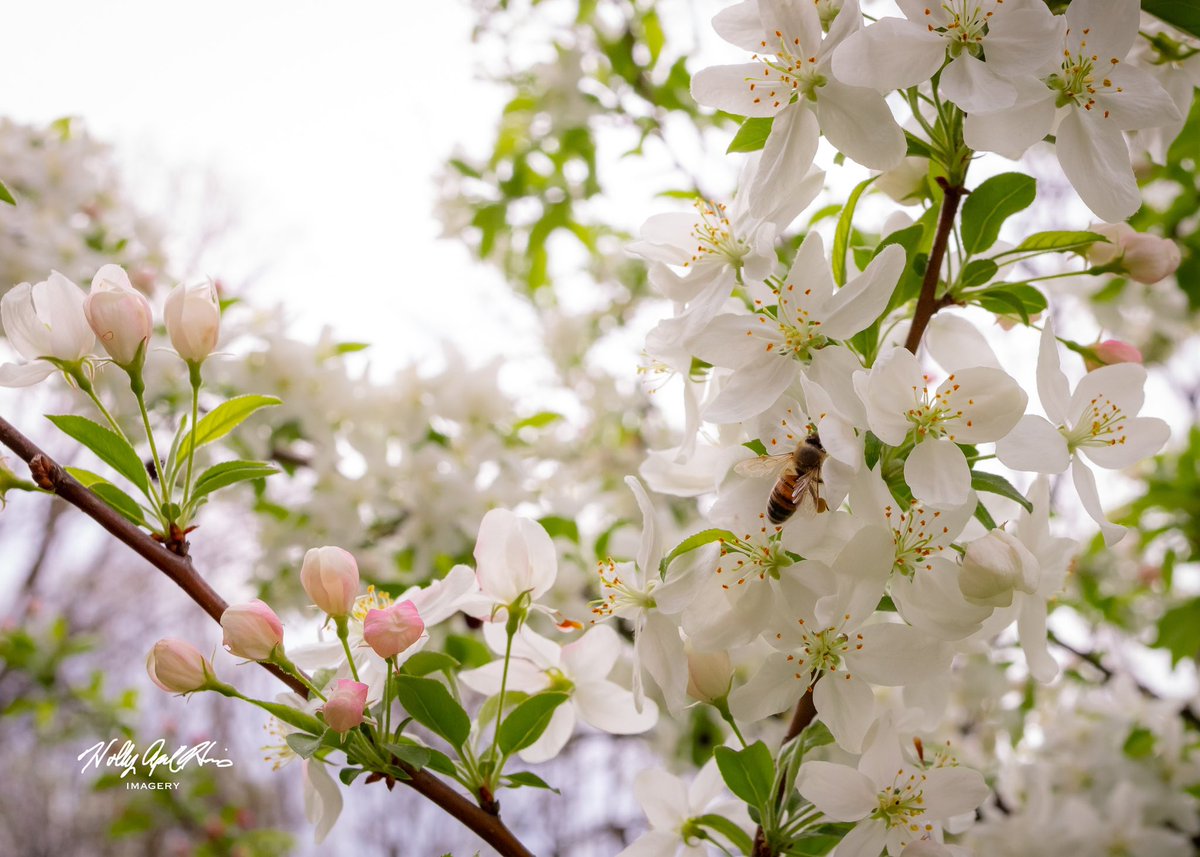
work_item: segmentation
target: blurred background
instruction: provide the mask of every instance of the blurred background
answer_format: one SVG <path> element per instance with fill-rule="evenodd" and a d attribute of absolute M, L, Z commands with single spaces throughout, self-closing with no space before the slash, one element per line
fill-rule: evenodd
<path fill-rule="evenodd" d="M 290 636 L 316 634 L 295 578 L 306 547 L 335 543 L 354 551 L 368 580 L 395 593 L 469 559 L 479 518 L 498 504 L 540 517 L 560 546 L 562 610 L 585 616 L 597 559 L 632 551 L 637 511 L 621 481 L 650 451 L 675 445 L 681 421 L 675 388 L 639 371 L 643 335 L 670 308 L 648 288 L 643 265 L 622 250 L 646 215 L 732 194 L 738 159 L 724 155 L 738 121 L 698 109 L 689 97 L 690 72 L 739 56 L 710 31 L 716 0 L 481 0 L 432 3 L 213 2 L 189 12 L 147 0 L 100 4 L 69 0 L 8 10 L 10 89 L 0 120 L 0 174 L 20 203 L 0 212 L 0 291 L 58 269 L 82 285 L 106 262 L 120 262 L 154 301 L 176 282 L 214 277 L 227 304 L 223 350 L 209 381 L 215 393 L 270 392 L 285 402 L 239 434 L 240 455 L 277 461 L 287 472 L 207 507 L 191 549 L 197 565 L 230 602 L 260 595 L 286 614 Z M 217 647 L 217 668 L 250 694 L 269 697 L 277 688 L 220 651 L 214 627 L 167 581 L 60 502 L 12 491 L 0 528 L 0 855 L 473 854 L 483 846 L 418 797 L 356 782 L 330 841 L 313 846 L 294 761 L 275 770 L 281 738 L 253 714 L 220 699 L 169 700 L 146 679 L 141 654 L 165 634 Z M 1200 648 L 1200 435 L 1194 427 L 1200 396 L 1200 245 L 1196 216 L 1200 114 L 1195 110 L 1162 166 L 1139 160 L 1147 202 L 1134 225 L 1175 238 L 1185 259 L 1176 277 L 1148 287 L 1122 278 L 1052 281 L 1060 331 L 1080 341 L 1119 337 L 1139 347 L 1152 371 L 1146 413 L 1169 420 L 1175 433 L 1169 449 L 1141 471 L 1116 475 L 1101 486 L 1118 519 L 1138 530 L 1111 552 L 1091 542 L 1051 623 L 1067 673 L 1051 687 L 1034 689 L 1003 651 L 981 654 L 956 673 L 956 723 L 970 761 L 1023 796 L 1030 759 L 1059 759 L 1068 773 L 1046 786 L 1103 807 L 1107 788 L 1069 775 L 1082 746 L 1146 789 L 1200 786 L 1200 768 L 1180 727 L 1194 728 L 1195 657 Z M 659 753 L 685 766 L 703 761 L 719 731 L 702 709 L 641 739 L 584 734 L 540 774 L 564 794 L 520 791 L 504 797 L 507 821 L 537 854 L 614 855 L 642 826 L 629 783 Z M 235 766 L 185 772 L 182 790 L 134 793 L 75 758 L 100 739 L 216 741 Z M 1040 202 L 1015 229 L 1085 228 L 1090 220 L 1047 152 L 1034 151 L 1022 167 L 1038 177 Z M 0 394 L 0 413 L 58 455 L 69 448 L 39 416 L 81 407 L 60 384 Z M 187 401 L 186 382 L 170 355 L 150 355 L 154 420 L 172 426 Z M 988 332 L 1018 379 L 1032 381 L 1034 332 Z M 828 188 L 821 212 L 867 174 L 822 150 Z M 897 203 L 879 193 L 863 199 L 858 227 L 878 234 Z M 692 498 L 666 498 L 673 529 L 685 535 L 699 526 Z M 1197 807 L 1174 798 L 1142 821 L 1177 828 Z M 1072 534 L 1092 537 L 1085 516 L 1060 508 Z M 981 161 L 973 180 L 1013 167 L 997 158 Z M 813 228 L 833 227 L 834 207 Z"/>

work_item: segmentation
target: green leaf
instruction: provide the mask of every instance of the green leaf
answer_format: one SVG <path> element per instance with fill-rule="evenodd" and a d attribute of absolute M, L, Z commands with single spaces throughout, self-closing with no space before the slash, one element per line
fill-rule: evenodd
<path fill-rule="evenodd" d="M 565 538 L 578 546 L 580 540 L 579 530 L 575 521 L 567 518 L 556 516 L 549 516 L 538 519 L 538 522 L 552 538 Z"/>
<path fill-rule="evenodd" d="M 727 149 L 727 154 L 753 152 L 763 149 L 771 131 L 774 117 L 752 117 L 744 120 Z"/>
<path fill-rule="evenodd" d="M 322 743 L 322 739 L 317 736 L 297 732 L 288 734 L 285 740 L 289 747 L 299 756 L 304 759 L 309 759 L 320 747 Z"/>
<path fill-rule="evenodd" d="M 64 470 L 83 486 L 89 488 L 95 484 L 109 482 L 106 478 L 85 469 L 68 466 L 64 466 Z"/>
<path fill-rule="evenodd" d="M 346 785 L 351 785 L 358 776 L 366 772 L 366 769 L 359 767 L 342 768 L 339 772 L 339 778 L 342 783 Z"/>
<path fill-rule="evenodd" d="M 1045 231 L 1030 234 L 1014 248 L 997 255 L 1001 256 L 1029 252 L 1060 252 L 1080 250 L 1098 242 L 1108 243 L 1108 239 L 1096 233 L 1087 231 Z"/>
<path fill-rule="evenodd" d="M 978 502 L 973 516 L 989 531 L 997 528 L 996 522 L 982 502 Z"/>
<path fill-rule="evenodd" d="M 1167 649 L 1172 655 L 1172 667 L 1185 658 L 1195 659 L 1200 657 L 1200 597 L 1196 597 L 1167 611 L 1158 622 L 1157 635 L 1153 647 Z"/>
<path fill-rule="evenodd" d="M 1025 284 L 1006 284 L 974 293 L 967 293 L 961 296 L 993 313 L 1003 315 L 1016 315 L 1028 326 L 1032 317 L 1044 311 L 1047 307 L 1046 297 L 1037 289 Z"/>
<path fill-rule="evenodd" d="M 661 564 L 661 569 L 664 573 L 676 558 L 710 543 L 727 539 L 732 541 L 737 539 L 733 533 L 727 530 L 714 528 L 701 531 L 686 538 L 667 554 Z"/>
<path fill-rule="evenodd" d="M 108 505 L 136 526 L 147 527 L 142 508 L 134 499 L 112 483 L 103 480 L 90 486 L 90 490 L 99 497 Z"/>
<path fill-rule="evenodd" d="M 1002 224 L 1010 216 L 1028 207 L 1034 201 L 1036 194 L 1036 180 L 1029 176 L 1021 173 L 1010 172 L 1001 174 L 988 179 L 975 188 L 967 197 L 962 209 L 962 236 L 964 248 L 968 254 L 975 254 L 992 246 L 998 238 Z"/>
<path fill-rule="evenodd" d="M 544 411 L 520 420 L 513 424 L 513 433 L 525 428 L 541 429 L 564 419 L 562 415 L 554 412 Z"/>
<path fill-rule="evenodd" d="M 871 177 L 859 183 L 852 191 L 839 217 L 835 231 L 832 253 L 832 271 L 838 287 L 845 285 L 847 275 L 846 254 L 848 250 L 853 218 L 858 201 L 865 190 L 875 181 L 876 177 Z"/>
<path fill-rule="evenodd" d="M 103 461 L 147 494 L 149 482 L 145 467 L 134 448 L 121 436 L 89 419 L 74 415 L 47 415 L 49 420 L 62 431 L 91 450 Z"/>
<path fill-rule="evenodd" d="M 665 36 L 659 16 L 651 9 L 642 16 L 642 25 L 644 41 L 650 53 L 650 60 L 649 67 L 656 65 L 665 43 Z"/>
<path fill-rule="evenodd" d="M 561 794 L 560 790 L 549 785 L 542 778 L 531 772 L 525 771 L 511 773 L 504 776 L 503 780 L 505 785 L 510 788 L 529 787 L 549 790 L 557 794 Z"/>
<path fill-rule="evenodd" d="M 733 844 L 737 850 L 744 854 L 750 854 L 753 849 L 753 842 L 750 836 L 736 824 L 724 816 L 713 814 L 704 814 L 693 819 L 694 822 L 702 826 L 707 827 L 723 836 Z"/>
<path fill-rule="evenodd" d="M 438 671 L 443 671 L 449 673 L 456 670 L 461 666 L 459 661 L 450 655 L 441 652 L 431 651 L 422 651 L 412 656 L 404 663 L 402 668 L 405 673 L 416 676 L 425 676 Z"/>
<path fill-rule="evenodd" d="M 326 726 L 314 716 L 284 704 L 259 700 L 254 704 L 270 713 L 278 719 L 303 731 L 316 735 L 322 735 L 326 730 Z"/>
<path fill-rule="evenodd" d="M 0 179 L 0 201 L 13 206 L 18 205 L 10 190 L 4 182 Z"/>
<path fill-rule="evenodd" d="M 185 459 L 193 447 L 197 448 L 222 438 L 261 408 L 275 406 L 281 404 L 281 400 L 272 396 L 251 394 L 236 397 L 222 403 L 200 419 L 194 431 L 187 435 L 181 445 L 179 453 L 179 460 Z"/>
<path fill-rule="evenodd" d="M 432 754 L 430 749 L 413 743 L 389 743 L 386 748 L 395 756 L 407 765 L 419 770 L 429 764 Z"/>
<path fill-rule="evenodd" d="M 996 263 L 990 259 L 976 259 L 969 262 L 961 272 L 960 281 L 961 287 L 966 288 L 981 286 L 991 281 L 999 271 Z"/>
<path fill-rule="evenodd" d="M 1147 758 L 1153 754 L 1155 745 L 1155 736 L 1153 732 L 1141 726 L 1135 726 L 1129 734 L 1122 748 L 1125 755 L 1134 759 Z"/>
<path fill-rule="evenodd" d="M 1180 0 L 1142 0 L 1142 10 L 1196 37 L 1200 37 L 1200 6 L 1193 2 L 1180 2 Z"/>
<path fill-rule="evenodd" d="M 193 500 L 238 482 L 267 477 L 279 472 L 278 468 L 269 463 L 256 461 L 234 460 L 217 464 L 204 471 L 196 480 L 192 494 Z"/>
<path fill-rule="evenodd" d="M 334 348 L 334 355 L 342 355 L 359 352 L 369 348 L 371 344 L 364 342 L 343 342 L 337 344 Z"/>
<path fill-rule="evenodd" d="M 733 794 L 751 806 L 761 811 L 774 801 L 774 765 L 771 752 L 761 740 L 739 751 L 726 746 L 717 747 L 714 754 L 722 778 Z"/>
<path fill-rule="evenodd" d="M 476 668 L 493 661 L 493 656 L 489 648 L 483 643 L 474 637 L 452 634 L 447 637 L 444 646 L 446 653 L 455 659 L 466 668 Z"/>
<path fill-rule="evenodd" d="M 547 727 L 555 710 L 568 699 L 568 694 L 560 692 L 544 692 L 533 695 L 516 706 L 503 721 L 499 728 L 497 740 L 501 751 L 507 755 L 528 747 L 540 737 Z"/>
<path fill-rule="evenodd" d="M 470 733 L 470 719 L 464 709 L 451 695 L 445 686 L 437 680 L 401 674 L 395 678 L 396 695 L 404 709 L 417 721 L 460 750 Z"/>
<path fill-rule="evenodd" d="M 1000 495 L 1016 502 L 1028 512 L 1032 512 L 1032 503 L 1004 477 L 997 474 L 971 470 L 971 486 L 978 492 L 986 492 Z"/>

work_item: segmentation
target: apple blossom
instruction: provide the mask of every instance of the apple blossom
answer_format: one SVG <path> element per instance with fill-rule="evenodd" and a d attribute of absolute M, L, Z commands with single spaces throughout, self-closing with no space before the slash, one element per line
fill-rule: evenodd
<path fill-rule="evenodd" d="M 1086 205 L 1104 220 L 1117 223 L 1134 213 L 1142 201 L 1132 169 L 1129 150 L 1122 132 L 1150 128 L 1178 121 L 1181 113 L 1153 76 L 1126 61 L 1139 30 L 1139 4 L 1133 0 L 1074 0 L 1066 10 L 1066 31 L 1056 50 L 1059 67 L 1036 83 L 1024 77 L 1013 82 L 1017 93 L 1014 103 L 969 113 L 964 126 L 965 142 L 972 148 L 1015 158 L 1052 131 L 1056 136 L 1055 151 L 1064 173 Z"/>
<path fill-rule="evenodd" d="M 613 734 L 637 734 L 649 730 L 658 720 L 658 706 L 647 698 L 639 709 L 632 692 L 606 678 L 616 665 L 622 649 L 620 638 L 609 625 L 594 625 L 577 639 L 562 647 L 534 632 L 526 624 L 514 635 L 506 688 L 527 693 L 552 690 L 568 693 L 568 701 L 556 708 L 545 731 L 537 741 L 519 752 L 520 757 L 531 764 L 556 757 L 573 733 L 578 718 L 595 728 Z M 476 691 L 491 696 L 498 694 L 503 681 L 504 663 L 503 658 L 460 674 L 461 682 Z M 503 655 L 507 644 L 505 630 L 499 623 L 487 623 L 483 630 L 485 639 L 494 652 Z"/>
<path fill-rule="evenodd" d="M 179 284 L 168 294 L 164 309 L 164 320 L 173 346 L 180 357 L 192 364 L 202 363 L 216 348 L 219 336 L 221 316 L 219 300 L 215 285 L 211 280 L 191 285 Z"/>
<path fill-rule="evenodd" d="M 0 386 L 21 387 L 37 383 L 50 375 L 62 364 L 77 364 L 89 354 L 95 343 L 95 338 L 84 313 L 84 293 L 72 282 L 55 270 L 47 280 L 36 284 L 22 283 L 7 291 L 0 299 L 0 321 L 10 344 L 26 362 L 0 364 Z"/>
<path fill-rule="evenodd" d="M 102 346 L 116 364 L 124 368 L 133 366 L 140 353 L 144 356 L 144 348 L 152 333 L 153 315 L 149 302 L 143 294 L 132 287 L 127 273 L 120 266 L 110 264 L 102 267 L 93 278 L 90 291 L 84 302 L 84 312 L 88 322 Z"/>
<path fill-rule="evenodd" d="M 705 703 L 719 703 L 728 696 L 733 676 L 733 669 L 728 651 L 701 652 L 688 647 L 686 654 L 688 675 L 686 693 L 692 700 Z"/>
<path fill-rule="evenodd" d="M 1181 251 L 1174 241 L 1148 233 L 1138 232 L 1126 223 L 1092 225 L 1089 230 L 1105 236 L 1109 242 L 1096 242 L 1087 249 L 1087 259 L 1097 267 L 1110 267 L 1126 274 L 1134 280 L 1146 284 L 1154 284 L 1176 272 L 1181 262 Z"/>
<path fill-rule="evenodd" d="M 707 814 L 738 818 L 744 823 L 744 811 L 740 803 L 728 795 L 715 761 L 710 759 L 699 771 L 690 785 L 663 770 L 647 769 L 640 773 L 634 783 L 634 793 L 649 821 L 650 829 L 618 854 L 617 857 L 702 857 L 706 852 L 700 829 L 694 820 Z"/>
<path fill-rule="evenodd" d="M 962 559 L 962 572 L 958 580 L 965 599 L 974 604 L 995 607 L 1009 607 L 1012 603 L 1015 592 L 1033 593 L 1036 589 L 1038 578 L 1036 560 L 1016 537 L 996 528 L 984 536 L 967 543 Z"/>
<path fill-rule="evenodd" d="M 352 612 L 359 589 L 359 573 L 356 561 L 350 553 L 338 547 L 327 546 L 308 550 L 303 561 L 300 577 L 302 586 L 314 604 L 325 613 L 334 618 L 344 618 Z"/>
<path fill-rule="evenodd" d="M 383 609 L 373 609 L 368 611 L 363 621 L 363 639 L 378 656 L 385 659 L 395 657 L 416 643 L 425 632 L 425 626 L 414 604 L 410 601 L 399 601 Z"/>
<path fill-rule="evenodd" d="M 1140 363 L 1122 363 L 1102 367 L 1086 374 L 1071 393 L 1068 380 L 1062 370 L 1052 323 L 1048 319 L 1043 328 L 1037 366 L 1037 383 L 1040 401 L 1049 419 L 1035 415 L 1024 416 L 1009 435 L 996 445 L 997 458 L 1011 469 L 1055 474 L 1071 468 L 1073 481 L 1083 507 L 1102 529 L 1106 543 L 1112 545 L 1124 535 L 1124 528 L 1109 523 L 1103 515 L 1094 476 L 1082 458 L 1108 470 L 1126 467 L 1161 450 L 1171 430 L 1161 419 L 1136 416 L 1142 406 L 1147 372 Z"/>
<path fill-rule="evenodd" d="M 224 631 L 223 640 L 225 648 L 236 656 L 258 661 L 269 660 L 282 649 L 283 629 L 280 619 L 270 607 L 261 600 L 256 599 L 247 603 L 231 605 L 221 614 L 220 623 Z"/>
<path fill-rule="evenodd" d="M 480 524 L 474 554 L 476 561 L 476 576 L 481 594 L 496 606 L 512 609 L 523 599 L 534 601 L 546 592 L 553 584 L 557 575 L 557 557 L 553 543 L 543 527 L 536 522 L 516 515 L 505 509 L 493 509 L 486 514 Z"/>
<path fill-rule="evenodd" d="M 702 410 L 704 418 L 714 422 L 733 422 L 757 415 L 770 407 L 797 377 L 816 352 L 839 340 L 847 339 L 872 324 L 884 310 L 903 269 L 906 255 L 901 247 L 893 245 L 884 248 L 861 273 L 839 289 L 835 284 L 819 233 L 812 231 L 807 234 L 785 279 L 776 286 L 751 289 L 758 311 L 748 314 L 725 314 L 716 317 L 691 343 L 694 354 L 712 364 L 734 370 L 719 395 Z M 777 308 L 774 314 L 763 311 L 773 304 Z"/>
<path fill-rule="evenodd" d="M 901 0 L 900 6 L 905 18 L 886 17 L 848 37 L 833 55 L 833 72 L 845 82 L 886 92 L 923 83 L 940 71 L 939 93 L 968 113 L 1009 107 L 1017 100 L 1017 80 L 1037 81 L 1036 74 L 1053 66 L 1062 39 L 1063 21 L 1038 0 L 966 0 L 953 4 Z"/>
<path fill-rule="evenodd" d="M 191 643 L 173 638 L 165 638 L 155 643 L 147 658 L 147 672 L 154 683 L 162 690 L 180 694 L 187 694 L 208 688 L 215 679 L 215 674 L 211 663 Z"/>
<path fill-rule="evenodd" d="M 334 681 L 334 686 L 322 708 L 326 723 L 334 731 L 343 734 L 359 725 L 364 720 L 364 708 L 367 703 L 368 686 L 359 682 L 343 679 Z"/>
<path fill-rule="evenodd" d="M 862 19 L 857 0 L 844 2 L 824 37 L 816 3 L 786 3 L 782 0 L 746 0 L 721 11 L 713 20 L 714 27 L 726 40 L 754 54 L 752 63 L 704 68 L 692 78 L 693 97 L 702 104 L 747 117 L 776 117 L 763 157 L 768 179 L 759 189 L 764 193 L 785 194 L 789 178 L 800 173 L 779 169 L 777 178 L 775 165 L 793 163 L 816 148 L 818 133 L 824 133 L 832 145 L 849 157 L 870 168 L 887 169 L 898 163 L 905 153 L 905 138 L 881 94 L 860 85 L 849 85 L 831 68 L 836 49 L 861 26 Z"/>

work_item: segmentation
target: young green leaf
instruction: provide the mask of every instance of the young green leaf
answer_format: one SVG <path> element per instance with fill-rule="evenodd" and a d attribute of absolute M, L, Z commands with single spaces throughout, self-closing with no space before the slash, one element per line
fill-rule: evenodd
<path fill-rule="evenodd" d="M 764 148 L 773 124 L 773 117 L 752 117 L 746 119 L 739 128 L 729 146 L 726 153 L 746 153 L 760 150 Z"/>
<path fill-rule="evenodd" d="M 1032 513 L 1032 503 L 1004 477 L 996 474 L 980 471 L 971 471 L 971 485 L 978 492 L 986 492 L 1001 495 L 1016 502 L 1028 511 Z"/>
<path fill-rule="evenodd" d="M 761 810 L 774 800 L 774 765 L 771 753 L 761 740 L 739 751 L 725 746 L 716 748 L 714 755 L 723 780 L 733 794 L 751 806 Z"/>
<path fill-rule="evenodd" d="M 90 490 L 99 497 L 108 505 L 136 526 L 147 527 L 143 510 L 135 500 L 119 488 L 108 481 L 99 481 L 90 486 Z"/>
<path fill-rule="evenodd" d="M 867 188 L 874 182 L 877 177 L 871 177 L 859 183 L 851 192 L 838 220 L 833 241 L 832 256 L 832 270 L 835 281 L 839 287 L 845 285 L 847 274 L 846 256 L 849 245 L 853 218 L 859 198 Z"/>
<path fill-rule="evenodd" d="M 261 408 L 275 406 L 281 404 L 281 400 L 272 396 L 250 394 L 236 397 L 222 403 L 199 420 L 194 431 L 188 434 L 182 442 L 178 455 L 179 460 L 185 460 L 193 445 L 197 448 L 222 438 Z"/>
<path fill-rule="evenodd" d="M 415 720 L 443 738 L 454 747 L 460 749 L 470 734 L 470 718 L 462 707 L 451 695 L 445 686 L 437 680 L 407 675 L 397 675 L 394 682 L 397 697 L 404 708 Z"/>
<path fill-rule="evenodd" d="M 735 540 L 736 536 L 732 532 L 722 529 L 706 529 L 686 538 L 667 554 L 661 565 L 661 570 L 665 571 L 675 559 L 684 554 L 690 552 L 710 543 L 726 539 Z"/>
<path fill-rule="evenodd" d="M 1087 231 L 1044 231 L 1031 234 L 1024 239 L 1016 247 L 996 255 L 1003 256 L 1028 252 L 1061 252 L 1081 250 L 1097 242 L 1107 243 L 1108 239 L 1096 233 Z"/>
<path fill-rule="evenodd" d="M 526 771 L 520 771 L 508 774 L 503 777 L 503 783 L 510 788 L 528 787 L 548 790 L 557 794 L 561 794 L 560 790 L 549 785 L 541 778 L 532 772 Z"/>
<path fill-rule="evenodd" d="M 1027 175 L 1010 171 L 988 179 L 975 188 L 967 197 L 962 209 L 962 235 L 964 250 L 969 254 L 974 254 L 990 248 L 999 236 L 1001 227 L 1007 218 L 1031 205 L 1036 195 L 1036 180 Z"/>
<path fill-rule="evenodd" d="M 541 736 L 549 724 L 555 710 L 568 699 L 568 695 L 560 692 L 544 692 L 532 696 L 517 705 L 504 719 L 499 728 L 497 741 L 501 751 L 507 755 L 530 746 Z"/>
<path fill-rule="evenodd" d="M 723 836 L 733 844 L 741 854 L 752 854 L 753 842 L 750 836 L 735 823 L 724 816 L 713 814 L 705 814 L 693 819 L 697 824 L 706 827 Z"/>
<path fill-rule="evenodd" d="M 319 737 L 297 732 L 288 734 L 285 739 L 288 746 L 300 757 L 304 759 L 311 758 L 314 753 L 319 749 L 323 740 Z"/>
<path fill-rule="evenodd" d="M 386 748 L 395 756 L 406 764 L 419 770 L 427 765 L 431 758 L 431 749 L 412 743 L 389 743 Z"/>
<path fill-rule="evenodd" d="M 103 461 L 147 494 L 149 485 L 148 474 L 136 451 L 123 437 L 89 419 L 74 415 L 47 415 L 49 420 L 62 431 L 92 451 Z"/>
<path fill-rule="evenodd" d="M 10 190 L 4 182 L 0 180 L 0 201 L 13 206 L 18 205 L 13 195 Z"/>
<path fill-rule="evenodd" d="M 204 471 L 197 479 L 191 497 L 195 499 L 238 482 L 266 477 L 279 472 L 278 468 L 266 462 L 235 460 L 217 464 Z"/>
<path fill-rule="evenodd" d="M 461 665 L 457 659 L 445 653 L 433 651 L 422 651 L 410 657 L 403 665 L 402 670 L 407 674 L 420 677 L 439 671 L 450 673 L 458 669 Z"/>

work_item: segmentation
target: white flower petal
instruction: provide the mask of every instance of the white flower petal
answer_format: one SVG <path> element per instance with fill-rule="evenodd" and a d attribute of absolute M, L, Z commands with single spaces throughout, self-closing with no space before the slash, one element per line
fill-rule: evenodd
<path fill-rule="evenodd" d="M 322 844 L 340 815 L 343 805 L 343 800 L 340 789 L 327 770 L 324 764 L 315 759 L 303 759 L 304 787 L 303 793 L 306 819 L 315 826 L 314 838 L 315 844 Z"/>
<path fill-rule="evenodd" d="M 1043 473 L 1062 473 L 1070 463 L 1070 455 L 1065 437 L 1045 418 L 1035 415 L 1025 415 L 1009 434 L 996 442 L 996 455 L 1000 462 L 1013 470 Z"/>
<path fill-rule="evenodd" d="M 964 52 L 952 61 L 942 72 L 940 80 L 940 92 L 967 113 L 983 112 L 1010 107 L 1016 102 L 1017 90 L 986 63 Z"/>
<path fill-rule="evenodd" d="M 852 160 L 871 169 L 886 170 L 896 166 L 904 157 L 907 147 L 905 136 L 883 97 L 877 90 L 863 86 L 850 86 L 831 79 L 819 92 L 816 109 L 821 131 L 833 146 Z"/>
<path fill-rule="evenodd" d="M 840 670 L 835 672 L 826 672 L 817 683 L 813 691 L 815 707 L 821 720 L 829 729 L 840 747 L 854 753 L 861 751 L 863 740 L 875 716 L 875 698 L 870 686 L 857 676 Z"/>
<path fill-rule="evenodd" d="M 1037 385 L 1040 401 L 1050 421 L 1058 426 L 1068 422 L 1071 395 L 1068 381 L 1062 370 L 1052 319 L 1047 318 L 1044 324 L 1040 340 L 1037 365 Z"/>
<path fill-rule="evenodd" d="M 928 80 L 941 67 L 945 57 L 945 43 L 940 35 L 928 32 L 925 25 L 897 18 L 884 18 L 850 36 L 834 51 L 831 70 L 837 79 L 848 85 L 870 87 L 882 93 L 915 85 Z"/>
<path fill-rule="evenodd" d="M 33 360 L 24 364 L 8 363 L 0 365 L 0 387 L 26 387 L 37 383 L 48 377 L 56 371 L 54 365 L 46 361 L 38 360 Z"/>
<path fill-rule="evenodd" d="M 660 769 L 647 769 L 638 774 L 634 783 L 634 794 L 653 828 L 672 831 L 688 818 L 690 811 L 686 787 L 680 779 Z"/>
<path fill-rule="evenodd" d="M 946 439 L 936 439 L 923 441 L 915 447 L 904 464 L 904 476 L 915 497 L 932 507 L 945 508 L 961 506 L 968 498 L 971 485 L 970 471 L 962 451 L 952 442 Z"/>
<path fill-rule="evenodd" d="M 764 51 L 763 41 L 764 31 L 757 0 L 744 0 L 718 12 L 712 19 L 712 25 L 717 34 L 730 43 L 752 53 Z"/>
<path fill-rule="evenodd" d="M 620 638 L 610 625 L 599 624 L 593 626 L 579 638 L 563 646 L 561 652 L 561 661 L 564 673 L 571 678 L 601 679 L 607 677 L 617 663 L 623 643 Z"/>
<path fill-rule="evenodd" d="M 794 379 L 800 367 L 795 360 L 782 356 L 777 356 L 761 363 L 739 370 L 716 398 L 703 409 L 703 417 L 710 422 L 721 423 L 737 422 L 760 414 L 777 401 Z"/>
<path fill-rule="evenodd" d="M 787 226 L 811 199 L 797 201 L 793 197 L 798 179 L 808 173 L 816 153 L 820 135 L 817 119 L 804 101 L 784 107 L 776 116 L 749 189 L 748 211 L 754 216 L 777 222 L 782 226 Z"/>
<path fill-rule="evenodd" d="M 1102 115 L 1086 116 L 1081 108 L 1070 109 L 1059 125 L 1056 140 L 1056 150 L 1061 167 L 1083 202 L 1102 219 L 1108 222 L 1120 222 L 1132 215 L 1141 206 L 1141 195 L 1132 169 L 1128 148 L 1121 130 L 1115 121 L 1103 119 Z"/>
<path fill-rule="evenodd" d="M 800 794 L 814 805 L 833 821 L 857 821 L 869 815 L 877 806 L 875 785 L 865 775 L 848 766 L 822 761 L 806 761 L 801 766 L 797 776 L 796 787 Z"/>
<path fill-rule="evenodd" d="M 1037 681 L 1045 683 L 1050 681 L 1058 674 L 1059 666 L 1048 650 L 1046 611 L 1046 603 L 1035 597 L 1025 597 L 1022 602 L 1018 616 L 1018 634 L 1026 659 L 1030 673 Z"/>
<path fill-rule="evenodd" d="M 927 810 L 931 818 L 941 819 L 972 812 L 986 799 L 991 792 L 979 771 L 961 767 L 941 767 L 927 771 L 923 791 Z"/>
<path fill-rule="evenodd" d="M 847 662 L 852 672 L 866 681 L 881 686 L 900 686 L 917 682 L 932 672 L 939 672 L 949 667 L 950 651 L 906 624 L 887 622 L 860 628 L 862 649 L 847 654 Z"/>
<path fill-rule="evenodd" d="M 837 846 L 836 857 L 878 857 L 884 849 L 887 837 L 887 829 L 884 823 L 877 819 L 868 819 L 858 824 L 850 831 L 846 835 Z"/>
<path fill-rule="evenodd" d="M 903 249 L 897 245 L 889 245 L 873 259 L 864 272 L 852 279 L 834 294 L 827 306 L 827 314 L 822 323 L 822 332 L 833 339 L 846 339 L 865 329 L 881 315 L 892 295 L 906 262 L 906 255 Z"/>
<path fill-rule="evenodd" d="M 577 685 L 573 694 L 573 701 L 581 718 L 595 728 L 614 734 L 639 734 L 653 727 L 658 719 L 658 706 L 651 700 L 646 699 L 639 713 L 632 692 L 612 682 L 606 681 L 587 681 Z"/>
<path fill-rule="evenodd" d="M 743 63 L 745 64 L 712 66 L 701 70 L 692 78 L 691 90 L 693 96 L 698 103 L 738 115 L 750 117 L 763 117 L 775 115 L 787 102 L 791 94 L 790 88 L 781 87 L 777 90 L 762 82 L 764 67 L 761 63 Z M 757 82 L 753 90 L 750 88 L 753 82 Z"/>
<path fill-rule="evenodd" d="M 519 758 L 530 764 L 537 764 L 554 758 L 560 753 L 573 734 L 576 721 L 576 708 L 571 700 L 556 708 L 545 731 L 532 745 L 518 752 Z"/>
<path fill-rule="evenodd" d="M 809 686 L 810 672 L 795 661 L 788 661 L 785 655 L 777 653 L 769 656 L 751 679 L 747 683 L 736 688 L 730 695 L 730 708 L 734 717 L 743 722 L 754 723 L 793 706 Z"/>
<path fill-rule="evenodd" d="M 1101 505 L 1094 475 L 1090 469 L 1077 457 L 1072 463 L 1071 470 L 1073 481 L 1082 506 L 1089 515 L 1100 527 L 1106 546 L 1110 547 L 1122 539 L 1126 531 L 1124 527 L 1112 524 L 1105 518 Z"/>
<path fill-rule="evenodd" d="M 1052 129 L 1056 111 L 1054 93 L 1044 84 L 1032 77 L 1018 77 L 1009 81 L 1017 91 L 1016 101 L 1011 107 L 993 111 L 968 114 L 964 124 L 964 139 L 970 147 L 977 150 L 995 152 L 1009 159 L 1018 159 L 1032 146 L 1042 140 Z"/>

